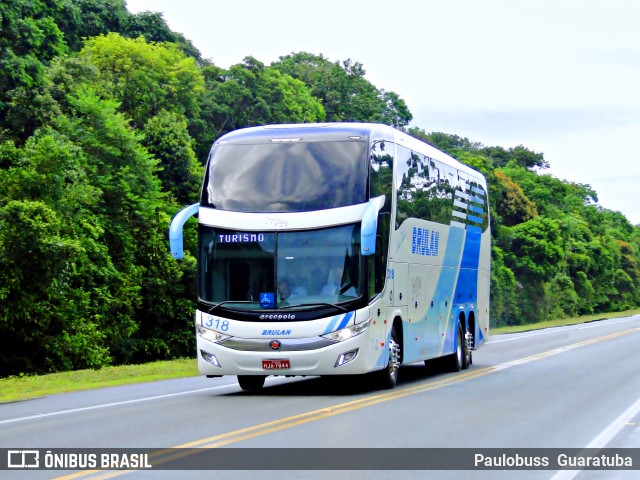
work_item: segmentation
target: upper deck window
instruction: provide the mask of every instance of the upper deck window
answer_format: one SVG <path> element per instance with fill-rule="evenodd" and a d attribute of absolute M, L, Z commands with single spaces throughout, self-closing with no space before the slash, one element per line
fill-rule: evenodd
<path fill-rule="evenodd" d="M 201 200 L 201 205 L 230 211 L 253 212 L 302 212 L 341 207 L 367 202 L 367 180 L 366 141 L 347 141 L 299 142 L 276 142 L 253 144 L 232 144 L 215 146 L 210 157 Z"/>

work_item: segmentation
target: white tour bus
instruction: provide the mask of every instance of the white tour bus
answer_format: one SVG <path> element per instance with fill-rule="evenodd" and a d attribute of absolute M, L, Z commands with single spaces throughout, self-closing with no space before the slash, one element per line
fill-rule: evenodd
<path fill-rule="evenodd" d="M 183 258 L 182 228 L 189 216 L 198 215 L 198 295 L 195 322 L 199 371 L 207 376 L 237 375 L 240 386 L 247 391 L 261 388 L 267 375 L 297 376 L 371 374 L 380 387 L 393 388 L 401 365 L 445 356 L 453 371 L 469 367 L 472 351 L 486 341 L 489 324 L 490 238 L 487 185 L 483 175 L 433 147 L 391 127 L 382 124 L 334 123 L 328 124 L 273 125 L 242 129 L 226 134 L 213 144 L 206 167 L 200 202 L 183 209 L 173 220 L 169 232 L 172 256 Z"/>

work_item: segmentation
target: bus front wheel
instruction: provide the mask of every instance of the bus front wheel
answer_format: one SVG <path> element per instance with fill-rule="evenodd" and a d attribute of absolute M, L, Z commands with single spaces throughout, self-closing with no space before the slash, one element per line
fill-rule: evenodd
<path fill-rule="evenodd" d="M 389 359 L 387 367 L 380 371 L 376 372 L 378 377 L 378 383 L 382 388 L 389 389 L 393 388 L 397 382 L 401 361 L 401 348 L 399 344 L 395 327 L 392 327 L 389 345 Z"/>

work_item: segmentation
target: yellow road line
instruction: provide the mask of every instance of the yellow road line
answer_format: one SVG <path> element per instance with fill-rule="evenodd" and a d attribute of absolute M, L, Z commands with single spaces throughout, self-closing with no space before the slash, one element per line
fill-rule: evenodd
<path fill-rule="evenodd" d="M 366 407 L 460 383 L 467 381 L 509 368 L 540 360 L 578 348 L 609 340 L 640 331 L 640 327 L 572 344 L 536 354 L 499 365 L 470 370 L 456 375 L 416 386 L 391 391 L 295 415 L 183 444 L 170 448 L 159 450 L 149 455 L 150 460 L 154 466 L 195 454 L 195 448 L 217 448 L 297 426 Z M 96 473 L 103 473 L 102 475 L 92 476 L 92 480 L 101 480 L 119 476 L 135 470 L 122 470 L 107 472 L 96 470 L 86 470 L 57 478 L 57 480 L 68 480 L 89 476 Z M 175 449 L 187 449 L 183 453 Z"/>

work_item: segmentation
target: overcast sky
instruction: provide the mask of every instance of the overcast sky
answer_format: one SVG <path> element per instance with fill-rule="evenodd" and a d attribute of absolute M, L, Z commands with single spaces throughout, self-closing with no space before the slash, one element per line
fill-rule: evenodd
<path fill-rule="evenodd" d="M 332 61 L 349 59 L 362 63 L 368 80 L 378 88 L 395 92 L 404 99 L 414 117 L 411 126 L 459 135 L 489 146 L 513 147 L 521 144 L 543 155 L 552 167 L 545 172 L 569 181 L 592 185 L 603 207 L 622 212 L 634 225 L 640 222 L 640 0 L 325 0 L 316 3 L 297 0 L 127 0 L 128 10 L 134 13 L 147 10 L 161 12 L 172 30 L 182 33 L 215 65 L 226 68 L 251 55 L 267 65 L 288 53 L 304 51 L 322 55 Z"/>

